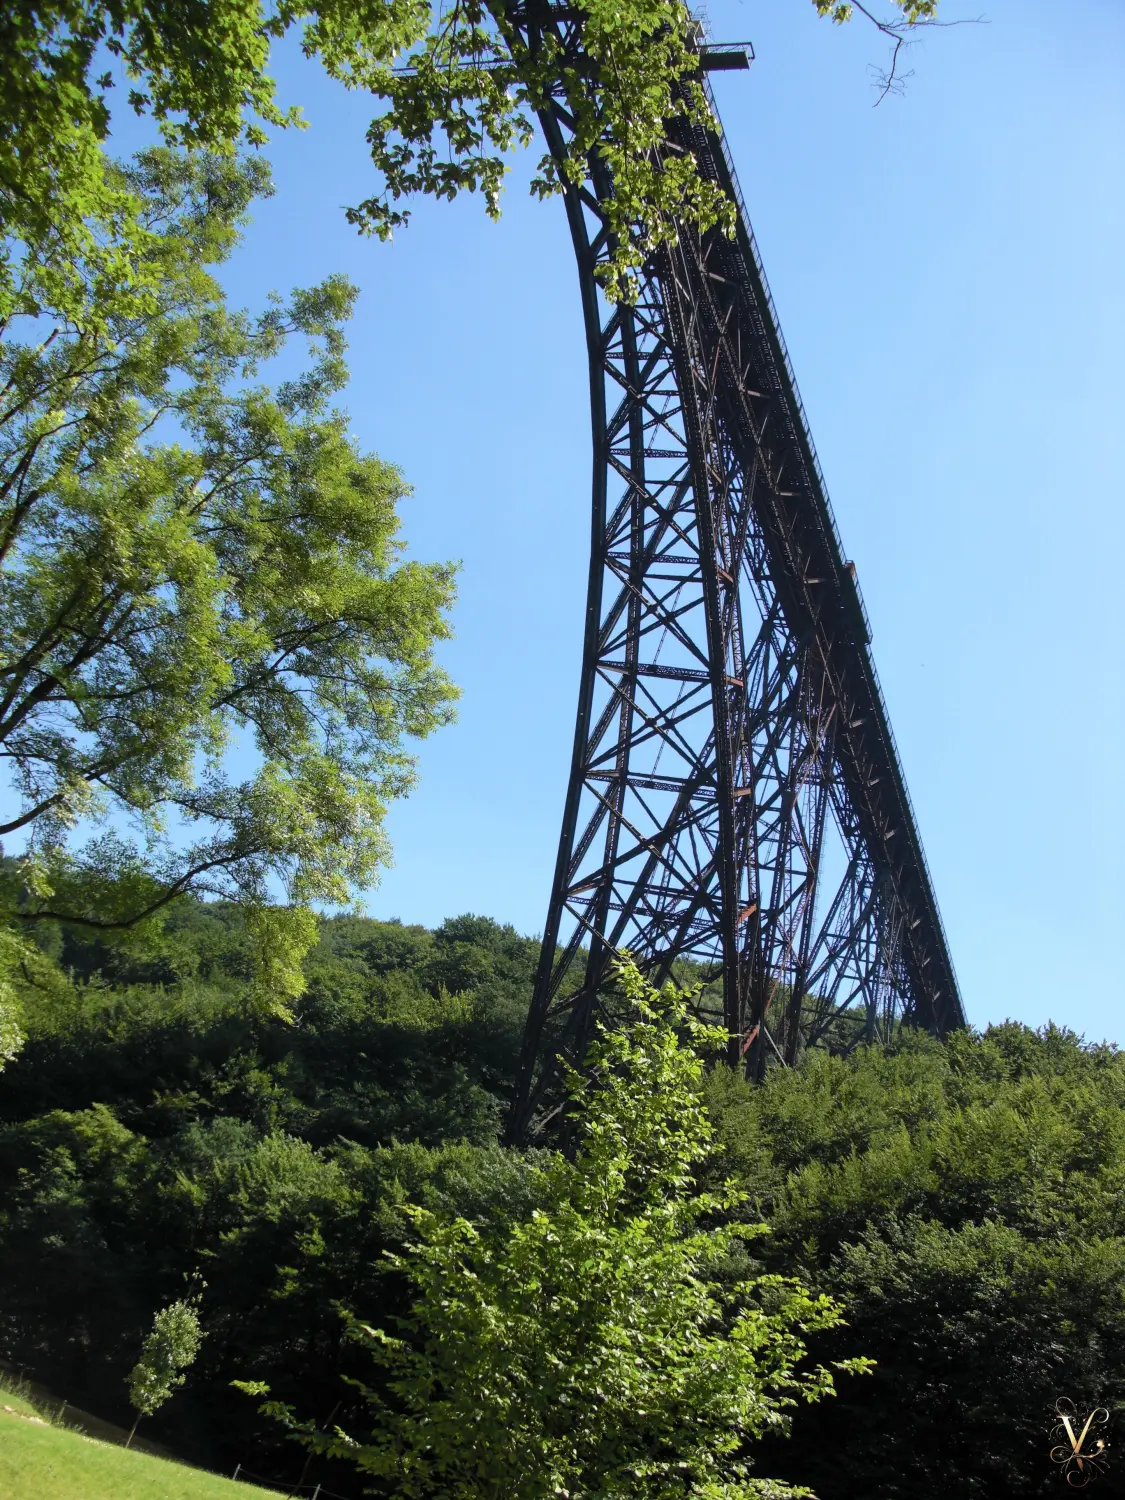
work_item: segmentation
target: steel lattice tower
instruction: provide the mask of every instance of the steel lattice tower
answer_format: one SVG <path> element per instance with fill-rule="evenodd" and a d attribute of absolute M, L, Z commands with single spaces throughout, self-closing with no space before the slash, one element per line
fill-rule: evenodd
<path fill-rule="evenodd" d="M 870 631 L 852 565 L 846 561 L 725 139 L 708 89 L 714 123 L 706 131 L 677 118 L 669 128 L 673 149 L 692 151 L 704 175 L 719 182 L 739 207 L 736 237 L 687 230 L 646 264 L 633 305 L 608 305 L 594 273 L 610 251 L 604 209 L 613 187 L 598 159 L 590 159 L 588 183 L 566 193 L 588 343 L 593 439 L 592 541 L 582 671 L 573 756 L 557 861 L 513 1112 L 512 1134 L 525 1137 L 552 1101 L 559 1057 L 580 1063 L 588 1043 L 609 961 L 628 949 L 659 983 L 681 958 L 720 978 L 732 1057 L 759 1074 L 771 1056 L 788 1063 L 817 1041 L 882 1037 L 900 1020 L 941 1033 L 964 1023 L 952 964 L 869 646 Z M 573 55 L 582 44 L 573 10 L 526 11 L 512 17 L 532 46 L 548 27 Z M 550 149 L 560 157 L 568 139 L 568 102 L 561 97 L 539 115 Z M 705 48 L 702 66 L 746 65 L 741 55 Z"/>

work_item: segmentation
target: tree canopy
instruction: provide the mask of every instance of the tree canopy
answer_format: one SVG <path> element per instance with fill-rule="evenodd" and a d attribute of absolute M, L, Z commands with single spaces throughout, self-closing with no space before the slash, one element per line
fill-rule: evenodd
<path fill-rule="evenodd" d="M 0 1357 L 79 1405 L 129 1426 L 126 1380 L 158 1309 L 183 1296 L 186 1277 L 202 1273 L 201 1324 L 207 1335 L 185 1389 L 151 1418 L 151 1436 L 204 1466 L 231 1471 L 236 1461 L 290 1489 L 306 1457 L 229 1382 L 261 1380 L 297 1412 L 366 1440 L 373 1414 L 347 1376 L 386 1393 L 366 1347 L 343 1337 L 341 1303 L 372 1327 L 402 1336 L 416 1292 L 400 1260 L 419 1239 L 407 1205 L 472 1225 L 495 1265 L 515 1251 L 512 1232 L 542 1206 L 542 1156 L 499 1145 L 539 944 L 480 916 L 453 918 L 435 931 L 348 915 L 321 921 L 294 1027 L 247 1004 L 254 947 L 239 909 L 186 898 L 171 905 L 158 952 L 122 951 L 90 928 L 36 928 L 41 965 L 23 991 L 28 1044 L 0 1088 Z M 1014 1023 L 937 1042 L 905 1032 L 891 1048 L 860 1048 L 847 1057 L 817 1051 L 753 1087 L 722 1065 L 704 1075 L 705 1101 L 722 1154 L 695 1167 L 697 1189 L 720 1193 L 730 1179 L 745 1200 L 702 1221 L 730 1236 L 731 1253 L 709 1267 L 724 1289 L 766 1275 L 792 1276 L 843 1305 L 845 1322 L 807 1337 L 811 1366 L 868 1355 L 877 1367 L 862 1379 L 836 1373 L 836 1398 L 792 1408 L 792 1438 L 751 1445 L 756 1473 L 812 1488 L 821 1500 L 905 1500 L 924 1495 L 1020 1500 L 1059 1492 L 1046 1428 L 1059 1395 L 1125 1411 L 1125 1222 L 1125 1058 L 1054 1027 L 1037 1033 Z M 374 1480 L 339 1460 L 315 1457 L 305 1478 L 356 1500 Z M 1121 1492 L 1114 1437 L 1109 1471 L 1093 1493 Z"/>
<path fill-rule="evenodd" d="M 269 185 L 265 167 L 252 160 L 159 148 L 110 174 L 114 190 L 129 197 L 152 274 L 145 289 L 111 283 L 91 269 L 68 316 L 17 317 L 7 323 L 0 358 L 0 751 L 17 804 L 4 815 L 0 835 L 26 839 L 25 855 L 0 871 L 0 918 L 27 925 L 60 918 L 108 931 L 128 927 L 190 889 L 249 907 L 262 954 L 262 995 L 281 1006 L 299 983 L 299 955 L 315 935 L 310 904 L 347 902 L 387 857 L 383 811 L 413 780 L 405 742 L 448 720 L 455 690 L 433 659 L 452 597 L 452 568 L 404 560 L 395 505 L 409 490 L 395 467 L 359 450 L 332 398 L 346 381 L 344 328 L 356 291 L 339 276 L 270 304 L 260 317 L 228 309 L 213 270 L 232 249 L 246 205 Z M 295 336 L 307 340 L 313 358 L 274 390 L 259 381 L 260 368 Z M 48 300 L 53 261 L 28 258 L 15 284 L 21 306 Z"/>
<path fill-rule="evenodd" d="M 723 1219 L 742 1196 L 730 1185 L 700 1193 L 695 1176 L 715 1155 L 713 1126 L 701 1099 L 702 1056 L 722 1046 L 723 1033 L 691 1019 L 684 998 L 670 986 L 657 993 L 626 963 L 615 978 L 617 1022 L 599 1029 L 587 1059 L 589 1078 L 571 1074 L 569 1094 L 573 1160 L 555 1151 L 527 1173 L 530 1212 L 494 1216 L 483 1225 L 416 1205 L 407 1208 L 415 1235 L 396 1261 L 414 1296 L 395 1334 L 349 1315 L 348 1334 L 369 1352 L 381 1379 L 361 1388 L 372 1409 L 368 1435 L 301 1427 L 313 1449 L 349 1460 L 402 1500 L 548 1500 L 563 1493 L 577 1500 L 735 1500 L 807 1493 L 754 1475 L 747 1448 L 765 1432 L 787 1430 L 789 1409 L 833 1393 L 833 1373 L 825 1367 L 802 1368 L 806 1336 L 840 1322 L 840 1307 L 787 1277 L 723 1276 L 747 1230 Z M 291 1408 L 276 1404 L 266 1408 L 292 1422 Z M 861 1372 L 863 1360 L 839 1362 L 839 1368 Z"/>
<path fill-rule="evenodd" d="M 316 0 L 286 0 L 268 7 L 258 0 L 35 0 L 0 14 L 0 46 L 7 68 L 0 110 L 0 218 L 13 256 L 13 242 L 53 251 L 58 267 L 57 299 L 82 296 L 65 268 L 92 257 L 118 274 L 143 279 L 148 267 L 128 251 L 135 230 L 131 203 L 100 151 L 110 129 L 115 68 L 126 76 L 127 107 L 153 118 L 169 144 L 232 150 L 241 140 L 261 145 L 268 129 L 299 124 L 299 110 L 279 104 L 268 67 L 271 48 L 287 31 L 299 29 L 303 50 L 347 88 L 368 91 L 379 104 L 367 136 L 377 181 L 347 212 L 357 227 L 385 238 L 409 218 L 403 199 L 420 192 L 446 197 L 478 189 L 495 217 L 510 150 L 534 139 L 534 112 L 555 91 L 564 93 L 575 134 L 565 163 L 544 156 L 533 189 L 544 194 L 585 179 L 587 154 L 597 153 L 614 174 L 620 221 L 655 243 L 677 218 L 701 228 L 730 220 L 731 208 L 688 162 L 662 153 L 667 118 L 677 111 L 707 117 L 698 79 L 698 29 L 685 0 L 588 0 L 581 8 L 584 63 L 577 71 L 547 37 L 528 47 L 502 0 Z M 861 4 L 812 0 L 819 14 L 844 23 L 858 10 L 898 42 L 915 27 L 932 23 L 937 0 L 888 0 L 884 14 Z M 634 255 L 624 234 L 610 270 L 610 292 L 624 290 Z M 15 291 L 10 260 L 0 281 L 0 317 L 10 308 Z M 100 239 L 96 224 L 115 223 L 115 244 Z"/>

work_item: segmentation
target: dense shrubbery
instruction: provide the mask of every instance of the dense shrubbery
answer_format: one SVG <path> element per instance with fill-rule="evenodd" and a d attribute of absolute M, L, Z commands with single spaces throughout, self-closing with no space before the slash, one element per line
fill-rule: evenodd
<path fill-rule="evenodd" d="M 245 1005 L 253 958 L 239 917 L 221 909 L 185 903 L 150 956 L 133 959 L 59 933 L 53 943 L 74 981 L 36 997 L 24 991 L 27 1049 L 0 1081 L 0 1355 L 110 1418 L 129 1415 L 125 1379 L 155 1309 L 183 1293 L 184 1276 L 199 1269 L 208 1283 L 203 1311 L 208 1337 L 186 1390 L 150 1424 L 153 1432 L 203 1462 L 293 1476 L 302 1461 L 228 1384 L 234 1377 L 269 1378 L 278 1394 L 325 1418 L 342 1397 L 340 1298 L 371 1316 L 393 1316 L 400 1294 L 381 1252 L 402 1242 L 404 1200 L 452 1204 L 473 1217 L 518 1199 L 525 1163 L 497 1146 L 537 945 L 485 919 L 462 917 L 435 931 L 350 917 L 324 922 L 297 1024 L 290 1027 Z"/>
<path fill-rule="evenodd" d="M 815 1346 L 823 1359 L 861 1351 L 879 1362 L 873 1378 L 842 1384 L 840 1399 L 798 1417 L 793 1442 L 774 1468 L 814 1486 L 826 1500 L 908 1496 L 1017 1497 L 1056 1493 L 1062 1481 L 1047 1459 L 1048 1409 L 1060 1394 L 1125 1409 L 1125 1057 L 1054 1028 L 1039 1034 L 1009 1022 L 978 1036 L 957 1034 L 946 1045 L 908 1034 L 891 1052 L 863 1051 L 845 1059 L 812 1053 L 796 1073 L 775 1072 L 758 1091 L 724 1071 L 711 1075 L 711 1098 L 740 1177 L 756 1195 L 751 1209 L 772 1227 L 761 1253 L 767 1264 L 798 1270 L 845 1302 L 849 1327 Z M 1110 1478 L 1099 1493 L 1119 1493 Z"/>
<path fill-rule="evenodd" d="M 319 1428 L 276 1400 L 266 1406 L 314 1451 L 347 1459 L 398 1500 L 723 1500 L 800 1500 L 810 1492 L 761 1475 L 755 1461 L 761 1436 L 788 1433 L 793 1409 L 833 1394 L 835 1372 L 863 1373 L 869 1361 L 835 1362 L 837 1371 L 808 1361 L 807 1336 L 839 1325 L 841 1307 L 790 1276 L 757 1274 L 745 1263 L 746 1228 L 730 1213 L 746 1196 L 729 1181 L 702 1192 L 700 1179 L 720 1151 L 701 1085 L 707 1057 L 725 1044 L 724 1032 L 692 1018 L 686 997 L 670 985 L 658 993 L 627 963 L 613 977 L 614 1019 L 598 1027 L 587 1054 L 588 1076 L 568 1072 L 570 1152 L 548 1151 L 526 1165 L 531 1200 L 482 1223 L 417 1207 L 409 1211 L 415 1236 L 396 1262 L 411 1286 L 410 1306 L 392 1329 L 379 1329 L 349 1314 L 348 1336 L 368 1352 L 373 1370 L 362 1393 L 370 1410 L 363 1429 Z"/>
<path fill-rule="evenodd" d="M 24 988 L 27 1049 L 0 1077 L 0 1355 L 108 1417 L 128 1417 L 126 1378 L 156 1309 L 185 1294 L 185 1276 L 199 1271 L 207 1282 L 202 1311 L 207 1337 L 184 1391 L 151 1421 L 151 1434 L 204 1462 L 296 1478 L 303 1460 L 228 1382 L 267 1379 L 275 1395 L 322 1422 L 354 1399 L 340 1372 L 363 1373 L 333 1304 L 387 1327 L 404 1310 L 407 1284 L 382 1253 L 405 1242 L 408 1200 L 482 1221 L 520 1209 L 530 1191 L 527 1159 L 498 1145 L 537 945 L 484 918 L 459 917 L 435 931 L 350 917 L 324 922 L 297 1024 L 289 1026 L 245 1005 L 253 961 L 239 917 L 219 907 L 183 904 L 159 944 L 129 955 L 58 931 L 46 942 L 55 978 Z M 709 1075 L 706 1095 L 727 1153 L 724 1167 L 750 1195 L 739 1216 L 770 1226 L 729 1272 L 793 1270 L 846 1304 L 848 1326 L 816 1335 L 812 1352 L 824 1363 L 864 1353 L 879 1361 L 873 1376 L 841 1379 L 839 1397 L 799 1412 L 793 1440 L 765 1451 L 758 1466 L 834 1500 L 943 1494 L 1004 1500 L 1057 1490 L 1043 1430 L 1047 1406 L 1059 1393 L 1125 1406 L 1125 1060 L 1111 1049 L 1083 1047 L 1072 1034 L 1006 1025 L 941 1046 L 921 1036 L 846 1058 L 817 1053 L 755 1090 L 721 1067 Z M 355 1476 L 340 1468 L 330 1487 L 353 1494 Z"/>

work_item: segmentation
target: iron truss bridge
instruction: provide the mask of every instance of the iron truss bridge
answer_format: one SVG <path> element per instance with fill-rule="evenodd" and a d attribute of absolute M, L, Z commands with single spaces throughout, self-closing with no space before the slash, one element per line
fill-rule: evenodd
<path fill-rule="evenodd" d="M 646 264 L 632 306 L 607 304 L 595 273 L 610 251 L 604 208 L 614 189 L 602 163 L 592 157 L 586 183 L 566 193 L 588 344 L 593 440 L 592 543 L 576 731 L 558 855 L 512 1117 L 514 1138 L 535 1133 L 558 1100 L 559 1059 L 579 1065 L 588 1046 L 611 959 L 628 950 L 659 984 L 686 960 L 720 992 L 732 1059 L 759 1076 L 771 1059 L 791 1065 L 809 1045 L 880 1039 L 904 1021 L 941 1034 L 965 1023 L 954 971 L 870 649 L 870 629 L 852 565 L 845 556 L 710 87 L 712 124 L 705 130 L 678 118 L 670 127 L 670 149 L 689 152 L 738 205 L 737 235 L 685 230 Z M 549 30 L 580 61 L 580 21 L 571 9 L 508 12 L 532 46 Z M 539 114 L 550 149 L 561 158 L 573 120 L 561 96 Z M 703 48 L 702 69 L 748 65 L 745 52 Z"/>

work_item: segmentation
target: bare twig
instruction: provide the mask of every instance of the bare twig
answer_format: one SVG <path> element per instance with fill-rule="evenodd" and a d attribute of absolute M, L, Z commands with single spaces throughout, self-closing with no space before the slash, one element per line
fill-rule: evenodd
<path fill-rule="evenodd" d="M 886 19 L 877 15 L 861 0 L 851 0 L 853 8 L 861 14 L 883 35 L 891 41 L 892 47 L 889 67 L 880 69 L 873 64 L 870 68 L 878 93 L 875 108 L 891 94 L 901 94 L 913 72 L 900 72 L 900 64 L 904 50 L 914 42 L 916 33 L 924 29 L 946 29 L 966 24 L 986 24 L 983 17 L 969 18 L 947 21 L 927 18 L 913 19 Z"/>

